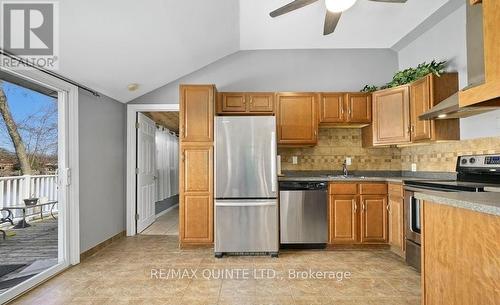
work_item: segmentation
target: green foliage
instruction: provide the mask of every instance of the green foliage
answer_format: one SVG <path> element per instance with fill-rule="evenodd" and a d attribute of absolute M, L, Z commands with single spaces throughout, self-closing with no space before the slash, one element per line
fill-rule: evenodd
<path fill-rule="evenodd" d="M 376 86 L 372 85 L 373 86 L 367 85 L 365 85 L 361 91 L 362 92 L 368 93 L 373 92 L 378 90 L 378 88 Z"/>
<path fill-rule="evenodd" d="M 415 68 L 409 68 L 402 71 L 397 72 L 393 77 L 392 81 L 383 86 L 379 88 L 375 86 L 366 85 L 360 92 L 372 92 L 381 89 L 391 88 L 410 83 L 419 79 L 423 77 L 428 74 L 432 73 L 439 76 L 443 73 L 447 63 L 446 61 L 438 62 L 434 60 L 432 62 L 428 63 L 425 62 L 420 64 Z"/>

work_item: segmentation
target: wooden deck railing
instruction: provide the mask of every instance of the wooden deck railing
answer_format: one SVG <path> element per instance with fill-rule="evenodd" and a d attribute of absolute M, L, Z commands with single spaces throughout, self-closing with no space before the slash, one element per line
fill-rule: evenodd
<path fill-rule="evenodd" d="M 45 198 L 48 200 L 58 200 L 58 196 L 57 175 L 25 175 L 23 176 L 0 177 L 0 209 L 7 206 L 20 206 L 24 204 L 22 199 L 33 198 Z M 28 214 L 33 214 L 40 213 L 39 208 L 29 209 Z M 45 206 L 43 209 L 44 214 L 50 212 L 50 206 Z M 16 218 L 20 216 L 20 211 L 16 210 L 14 215 Z M 57 211 L 57 204 L 53 211 Z"/>

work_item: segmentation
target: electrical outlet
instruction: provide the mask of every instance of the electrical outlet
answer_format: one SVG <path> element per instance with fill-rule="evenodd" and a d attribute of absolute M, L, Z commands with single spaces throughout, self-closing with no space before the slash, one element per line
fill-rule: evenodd
<path fill-rule="evenodd" d="M 352 158 L 350 157 L 346 157 L 345 162 L 346 160 L 346 165 L 352 165 Z"/>
<path fill-rule="evenodd" d="M 298 165 L 298 157 L 296 156 L 292 156 L 292 164 L 296 165 L 297 163 Z"/>
<path fill-rule="evenodd" d="M 416 163 L 412 163 L 411 166 L 411 170 L 412 172 L 416 172 L 417 170 L 417 164 Z"/>

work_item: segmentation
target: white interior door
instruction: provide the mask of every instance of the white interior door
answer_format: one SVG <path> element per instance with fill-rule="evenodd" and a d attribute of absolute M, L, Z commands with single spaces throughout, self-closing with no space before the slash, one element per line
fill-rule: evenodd
<path fill-rule="evenodd" d="M 156 149 L 155 144 L 155 123 L 150 119 L 141 113 L 138 113 L 138 126 L 139 126 L 137 134 L 137 166 L 138 170 L 137 179 L 137 212 L 138 216 L 137 221 L 137 233 L 141 232 L 154 222 L 155 218 L 155 175 L 156 171 L 155 162 L 155 153 Z"/>

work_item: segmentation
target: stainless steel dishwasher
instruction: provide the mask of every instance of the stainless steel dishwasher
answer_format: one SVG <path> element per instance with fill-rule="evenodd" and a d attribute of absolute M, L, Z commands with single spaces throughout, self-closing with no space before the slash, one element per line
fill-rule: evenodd
<path fill-rule="evenodd" d="M 280 243 L 283 245 L 291 245 L 295 244 L 300 245 L 323 245 L 327 243 L 328 234 L 327 223 L 327 203 L 328 199 L 327 190 L 328 182 L 283 181 L 279 183 L 280 195 Z"/>

